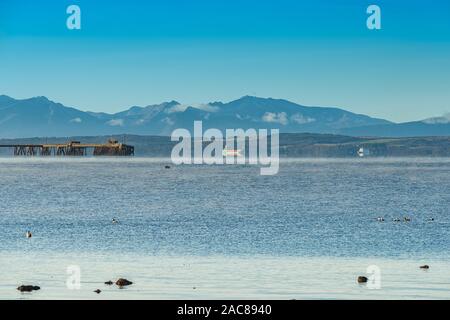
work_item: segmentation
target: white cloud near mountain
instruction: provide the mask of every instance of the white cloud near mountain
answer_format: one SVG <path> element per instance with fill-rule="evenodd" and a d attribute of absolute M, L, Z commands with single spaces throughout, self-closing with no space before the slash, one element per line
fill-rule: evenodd
<path fill-rule="evenodd" d="M 173 120 L 168 117 L 164 118 L 160 121 L 168 125 L 174 125 L 175 123 Z"/>
<path fill-rule="evenodd" d="M 270 112 L 266 112 L 262 117 L 262 121 L 270 123 L 278 123 L 284 125 L 285 125 L 289 122 L 288 119 L 287 115 L 285 112 L 275 113 Z"/>
<path fill-rule="evenodd" d="M 204 111 L 211 112 L 217 112 L 221 109 L 219 107 L 208 104 L 202 104 L 194 107 L 196 108 Z"/>
<path fill-rule="evenodd" d="M 81 123 L 82 121 L 82 119 L 78 117 L 76 118 L 74 118 L 69 121 L 72 123 Z"/>
<path fill-rule="evenodd" d="M 303 124 L 310 123 L 316 121 L 315 119 L 310 117 L 305 116 L 301 115 L 303 114 L 297 113 L 290 117 L 291 121 L 292 121 L 298 124 Z"/>
<path fill-rule="evenodd" d="M 450 123 L 450 113 L 447 113 L 440 117 L 435 117 L 423 120 L 424 123 L 431 124 L 446 124 Z"/>
<path fill-rule="evenodd" d="M 124 124 L 124 120 L 122 119 L 113 119 L 107 122 L 107 124 L 111 126 L 123 126 Z"/>
<path fill-rule="evenodd" d="M 183 112 L 190 106 L 186 104 L 177 104 L 165 110 L 166 113 L 170 114 L 172 113 Z M 199 104 L 201 105 L 191 106 L 194 108 L 208 112 L 217 112 L 221 109 L 219 107 L 208 104 Z"/>
<path fill-rule="evenodd" d="M 189 106 L 185 104 L 178 104 L 170 107 L 165 110 L 164 109 L 165 113 L 167 113 L 168 114 L 180 112 L 184 112 Z"/>

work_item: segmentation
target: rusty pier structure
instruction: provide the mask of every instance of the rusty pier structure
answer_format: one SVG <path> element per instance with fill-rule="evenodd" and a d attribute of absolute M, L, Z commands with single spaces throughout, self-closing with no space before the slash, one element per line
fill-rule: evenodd
<path fill-rule="evenodd" d="M 86 156 L 90 154 L 94 156 L 134 156 L 134 146 L 129 145 L 122 143 L 120 143 L 116 140 L 110 139 L 106 144 L 98 144 L 82 143 L 79 141 L 72 141 L 60 144 L 22 144 L 0 145 L 0 148 L 12 148 L 14 156 Z"/>

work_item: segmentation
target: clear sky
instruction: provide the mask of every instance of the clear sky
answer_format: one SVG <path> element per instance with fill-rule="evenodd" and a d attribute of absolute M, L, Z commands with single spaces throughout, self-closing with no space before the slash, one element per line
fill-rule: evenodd
<path fill-rule="evenodd" d="M 214 101 L 228 101 L 247 95 L 287 99 L 305 105 L 338 106 L 347 110 L 397 121 L 417 120 L 450 112 L 450 0 L 421 1 L 291 0 L 135 0 L 117 1 L 95 0 L 0 0 L 0 93 L 20 98 L 44 95 L 53 100 L 84 110 L 116 112 L 133 105 L 147 105 L 172 100 L 194 105 Z M 66 26 L 66 9 L 71 3 L 81 7 L 81 30 L 69 30 Z M 366 9 L 372 3 L 381 7 L 381 30 L 369 30 L 366 26 Z"/>

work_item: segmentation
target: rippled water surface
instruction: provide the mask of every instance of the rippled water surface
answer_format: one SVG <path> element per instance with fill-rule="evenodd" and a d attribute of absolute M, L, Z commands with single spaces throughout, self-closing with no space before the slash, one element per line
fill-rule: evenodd
<path fill-rule="evenodd" d="M 278 176 L 261 176 L 256 166 L 172 166 L 170 170 L 163 168 L 170 160 L 138 158 L 32 159 L 3 158 L 0 164 L 0 298 L 282 298 L 450 298 L 450 159 L 364 159 L 282 160 Z M 382 286 L 381 290 L 370 290 L 355 283 L 355 278 L 373 264 L 381 268 Z M 74 291 L 65 288 L 66 270 L 67 265 L 80 265 L 82 272 L 82 289 Z M 104 286 L 103 282 L 120 276 L 134 279 L 136 284 L 125 290 Z M 32 294 L 19 294 L 14 288 L 25 282 L 42 284 L 42 290 Z M 417 268 L 423 262 L 432 265 L 428 272 Z M 393 222 L 395 218 L 401 218 L 410 216 L 411 222 Z M 92 291 L 98 287 L 105 291 L 97 297 Z M 26 230 L 31 230 L 34 236 L 27 240 L 24 235 Z M 378 216 L 384 216 L 385 222 L 376 221 Z M 113 216 L 120 222 L 111 224 Z"/>

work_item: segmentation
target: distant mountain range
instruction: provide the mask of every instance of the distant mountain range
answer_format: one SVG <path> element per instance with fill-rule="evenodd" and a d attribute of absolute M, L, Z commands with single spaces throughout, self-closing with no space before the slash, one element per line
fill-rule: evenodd
<path fill-rule="evenodd" d="M 194 107 L 172 101 L 144 107 L 134 106 L 116 114 L 86 112 L 54 102 L 44 97 L 37 97 L 19 100 L 3 95 L 0 98 L 0 138 L 88 136 L 127 134 L 146 135 L 170 135 L 175 128 L 185 128 L 191 130 L 195 120 L 203 120 L 203 129 L 212 128 L 224 129 L 229 128 L 269 128 L 277 128 L 284 133 L 299 133 L 303 132 L 314 133 L 344 134 L 354 136 L 387 136 L 391 137 L 408 136 L 450 136 L 450 116 L 431 118 L 426 120 L 399 124 L 388 121 L 346 111 L 339 108 L 302 106 L 282 99 L 262 98 L 247 96 L 227 103 L 214 102 Z"/>
<path fill-rule="evenodd" d="M 395 123 L 372 125 L 368 126 L 354 127 L 347 128 L 340 130 L 340 133 L 352 136 L 369 136 L 400 137 L 409 137 L 413 136 L 417 137 L 422 136 L 450 136 L 450 114 L 440 117 L 436 117 L 418 121 L 394 124 Z"/>

